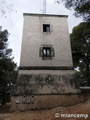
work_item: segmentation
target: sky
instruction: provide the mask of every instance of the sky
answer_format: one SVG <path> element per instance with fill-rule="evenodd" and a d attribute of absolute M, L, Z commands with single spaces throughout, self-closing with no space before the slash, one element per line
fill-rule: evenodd
<path fill-rule="evenodd" d="M 2 26 L 2 30 L 3 30 L 7 29 L 10 34 L 9 37 L 9 48 L 11 48 L 13 50 L 12 55 L 14 58 L 15 63 L 17 63 L 18 67 L 20 63 L 21 47 L 22 41 L 23 25 L 24 18 L 23 17 L 23 13 L 37 13 L 42 14 L 43 12 L 43 1 L 45 0 L 17 0 L 11 1 L 13 0 L 8 0 L 6 1 L 7 5 L 11 5 L 11 7 L 12 11 L 8 11 L 6 8 L 6 13 L 3 17 L 0 13 L 0 26 Z M 74 14 L 73 16 L 74 11 L 73 10 L 69 10 L 65 8 L 65 7 L 62 3 L 58 4 L 57 4 L 56 0 L 46 0 L 46 14 L 68 15 L 68 23 L 69 33 L 71 33 L 74 26 L 77 26 L 81 21 L 82 23 L 82 19 L 80 18 L 75 18 Z"/>

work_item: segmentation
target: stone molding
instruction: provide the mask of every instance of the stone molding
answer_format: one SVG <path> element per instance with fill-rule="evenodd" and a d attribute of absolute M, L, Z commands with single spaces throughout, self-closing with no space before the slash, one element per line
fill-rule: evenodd
<path fill-rule="evenodd" d="M 51 67 L 47 66 L 27 66 L 29 67 L 25 66 L 19 66 L 19 70 L 74 70 L 74 68 L 72 67 L 66 67 L 59 66 L 57 67 L 58 66 L 54 67 L 49 66 Z"/>

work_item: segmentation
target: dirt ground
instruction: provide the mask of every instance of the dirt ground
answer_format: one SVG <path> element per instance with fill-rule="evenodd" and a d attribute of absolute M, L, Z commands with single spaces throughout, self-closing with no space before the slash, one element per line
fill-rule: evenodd
<path fill-rule="evenodd" d="M 85 103 L 81 103 L 70 107 L 59 107 L 51 109 L 45 110 L 41 110 L 29 111 L 19 112 L 15 112 L 9 113 L 11 112 L 0 113 L 0 120 L 83 120 L 87 119 L 85 120 L 90 120 L 90 97 L 88 97 L 88 99 Z M 61 114 L 65 114 L 68 115 L 72 114 L 75 115 L 76 113 L 76 115 L 80 114 L 78 115 L 84 114 L 83 116 L 75 118 L 76 117 L 71 117 L 70 119 L 70 116 L 65 118 L 66 117 L 61 117 Z"/>

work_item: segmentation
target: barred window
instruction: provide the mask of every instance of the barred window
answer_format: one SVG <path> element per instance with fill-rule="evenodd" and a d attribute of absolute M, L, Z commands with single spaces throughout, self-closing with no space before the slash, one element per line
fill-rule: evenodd
<path fill-rule="evenodd" d="M 43 47 L 43 52 L 42 50 L 43 54 L 43 57 L 51 57 L 51 48 L 49 47 Z"/>
<path fill-rule="evenodd" d="M 42 57 L 42 59 L 47 59 L 45 60 L 49 59 L 53 59 L 51 58 L 55 56 L 54 49 L 51 45 L 45 45 L 41 47 L 40 50 L 40 57 Z"/>

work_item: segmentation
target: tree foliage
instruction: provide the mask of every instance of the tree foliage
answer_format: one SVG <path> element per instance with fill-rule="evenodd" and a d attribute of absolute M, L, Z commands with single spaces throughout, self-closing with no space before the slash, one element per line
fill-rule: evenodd
<path fill-rule="evenodd" d="M 83 22 L 78 25 L 79 26 L 74 27 L 72 33 L 70 35 L 71 42 L 72 56 L 73 54 L 74 67 L 79 67 L 80 73 L 81 71 L 81 77 L 82 75 L 84 79 L 88 79 L 87 80 L 90 85 L 89 81 L 90 79 L 90 23 L 84 22 Z"/>
<path fill-rule="evenodd" d="M 90 22 L 90 0 L 57 0 L 57 2 L 60 1 L 62 1 L 66 7 L 66 8 L 70 9 L 74 9 L 75 13 L 73 14 L 77 17 L 81 17 L 79 16 L 83 17 L 84 20 Z"/>
<path fill-rule="evenodd" d="M 80 73 L 79 71 L 77 75 L 79 79 L 82 78 L 80 79 L 84 80 L 82 79 L 87 80 L 88 85 L 90 85 L 90 0 L 56 0 L 59 5 L 61 1 L 62 2 L 63 2 L 66 8 L 71 9 L 72 9 L 76 12 L 73 14 L 77 17 L 82 17 L 85 22 L 79 24 L 78 26 L 74 27 L 72 32 L 70 36 L 71 40 L 72 54 L 73 55 L 74 67 L 79 67 Z"/>
<path fill-rule="evenodd" d="M 14 59 L 10 57 L 12 52 L 12 49 L 8 49 L 8 40 L 9 34 L 7 30 L 3 30 L 5 31 L 0 31 L 0 98 L 2 102 L 2 104 L 5 104 L 7 101 L 7 97 L 10 97 L 10 92 L 12 91 L 11 89 L 11 85 L 13 85 L 17 76 L 17 71 L 14 69 L 16 69 L 16 65 L 13 60 Z"/>

